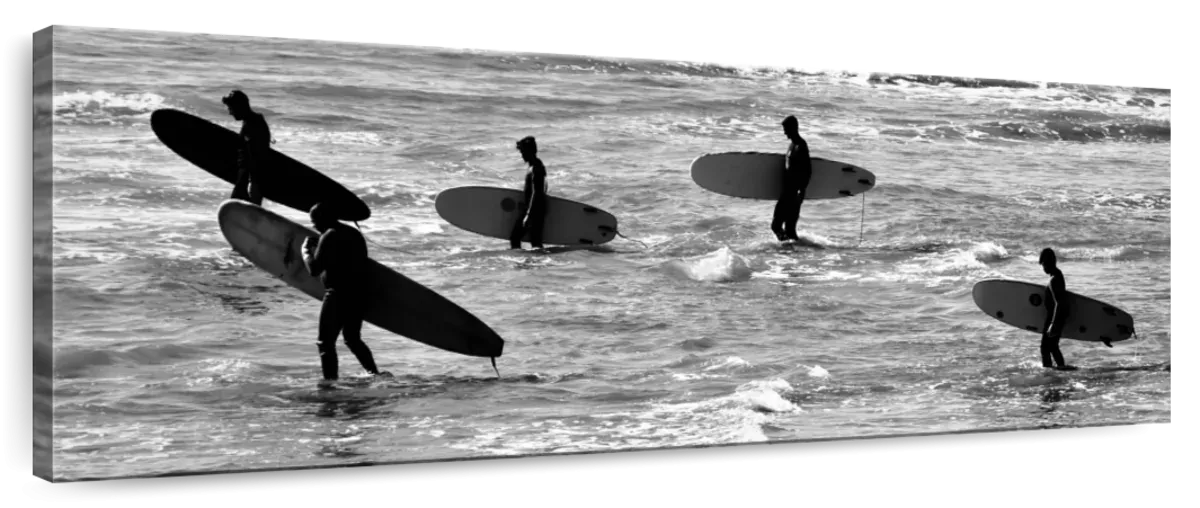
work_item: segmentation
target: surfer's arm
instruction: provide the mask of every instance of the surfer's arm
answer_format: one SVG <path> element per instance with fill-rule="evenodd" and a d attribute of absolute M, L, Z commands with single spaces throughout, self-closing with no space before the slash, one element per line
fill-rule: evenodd
<path fill-rule="evenodd" d="M 532 170 L 532 190 L 525 216 L 527 221 L 534 208 L 535 203 L 540 203 L 541 200 L 545 199 L 545 183 L 546 171 L 544 166 L 540 160 L 536 160 L 533 165 Z"/>
<path fill-rule="evenodd" d="M 1046 335 L 1053 335 L 1057 321 L 1059 310 L 1058 299 L 1053 289 L 1048 292 L 1049 301 L 1051 312 L 1049 323 L 1050 323 L 1045 332 Z"/>
<path fill-rule="evenodd" d="M 803 197 L 806 192 L 807 187 L 811 181 L 813 171 L 811 155 L 807 143 L 803 138 L 798 136 L 799 140 L 796 151 L 795 170 L 797 189 L 798 193 Z"/>
<path fill-rule="evenodd" d="M 311 253 L 305 251 L 304 261 L 310 275 L 314 276 L 319 276 L 324 270 L 330 255 L 331 248 L 329 238 L 334 232 L 329 232 L 321 235 L 316 247 Z"/>
<path fill-rule="evenodd" d="M 1049 295 L 1052 305 L 1052 309 L 1050 319 L 1050 324 L 1046 332 L 1049 334 L 1056 335 L 1061 333 L 1062 323 L 1065 311 L 1062 306 L 1066 303 L 1065 284 L 1065 279 L 1061 275 L 1057 275 L 1051 280 Z"/>
<path fill-rule="evenodd" d="M 258 116 L 257 118 L 248 121 L 252 122 L 245 136 L 243 137 L 245 150 L 252 155 L 259 155 L 268 148 L 271 141 L 271 137 L 268 125 L 262 117 Z"/>

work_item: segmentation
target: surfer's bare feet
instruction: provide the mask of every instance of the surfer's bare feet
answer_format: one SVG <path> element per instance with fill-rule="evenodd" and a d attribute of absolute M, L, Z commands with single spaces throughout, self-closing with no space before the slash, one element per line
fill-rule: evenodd
<path fill-rule="evenodd" d="M 376 377 L 393 378 L 394 376 L 393 374 L 387 371 L 381 371 L 375 374 Z"/>
<path fill-rule="evenodd" d="M 1055 368 L 1057 369 L 1055 370 L 1066 371 L 1073 371 L 1078 370 L 1078 368 L 1074 366 L 1067 365 L 1063 365 Z"/>
<path fill-rule="evenodd" d="M 323 389 L 334 389 L 336 382 L 336 380 L 327 379 L 323 379 L 317 382 L 318 388 Z"/>

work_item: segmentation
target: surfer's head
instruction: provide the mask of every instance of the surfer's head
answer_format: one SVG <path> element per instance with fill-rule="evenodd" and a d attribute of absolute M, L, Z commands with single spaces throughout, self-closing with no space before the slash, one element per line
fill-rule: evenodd
<path fill-rule="evenodd" d="M 794 135 L 798 134 L 798 121 L 794 116 L 790 115 L 782 121 L 782 125 L 784 129 L 784 133 L 789 137 L 794 137 Z"/>
<path fill-rule="evenodd" d="M 239 90 L 234 90 L 222 98 L 222 102 L 226 105 L 229 112 L 236 119 L 240 120 L 244 113 L 249 111 L 250 108 L 248 96 L 243 92 Z"/>
<path fill-rule="evenodd" d="M 537 147 L 535 139 L 533 136 L 527 136 L 516 142 L 516 147 L 525 159 L 528 160 L 536 155 L 537 151 Z"/>
<path fill-rule="evenodd" d="M 321 203 L 317 203 L 311 207 L 309 212 L 311 222 L 319 231 L 323 232 L 333 226 L 338 221 L 330 206 Z"/>
<path fill-rule="evenodd" d="M 1055 252 L 1050 248 L 1046 248 L 1041 251 L 1039 258 L 1039 264 L 1043 266 L 1044 271 L 1049 274 L 1056 266 L 1057 260 Z"/>

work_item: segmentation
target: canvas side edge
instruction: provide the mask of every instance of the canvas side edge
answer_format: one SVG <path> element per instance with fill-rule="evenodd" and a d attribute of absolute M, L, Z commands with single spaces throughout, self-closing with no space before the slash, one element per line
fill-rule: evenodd
<path fill-rule="evenodd" d="M 52 200 L 53 188 L 53 103 L 53 27 L 48 27 L 33 34 L 32 57 L 32 132 L 33 136 L 32 181 L 33 222 L 32 226 L 33 266 L 32 288 L 33 292 L 33 474 L 45 480 L 53 482 L 53 276 Z"/>

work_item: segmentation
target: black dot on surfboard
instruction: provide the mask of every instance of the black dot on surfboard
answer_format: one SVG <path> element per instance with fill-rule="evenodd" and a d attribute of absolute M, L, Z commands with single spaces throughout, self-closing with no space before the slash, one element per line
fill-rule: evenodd
<path fill-rule="evenodd" d="M 855 168 L 851 166 L 843 166 L 842 169 L 843 172 L 855 172 Z"/>
<path fill-rule="evenodd" d="M 1116 314 L 1116 309 L 1107 306 L 1102 308 L 1103 312 L 1110 316 L 1115 316 Z"/>
<path fill-rule="evenodd" d="M 999 319 L 1003 319 L 1004 315 L 1004 312 L 1002 311 L 997 311 L 996 316 Z"/>
<path fill-rule="evenodd" d="M 506 212 L 510 212 L 516 209 L 516 202 L 511 198 L 504 198 L 501 202 L 501 208 Z"/>
<path fill-rule="evenodd" d="M 1079 333 L 1086 333 L 1087 331 L 1087 327 L 1085 326 L 1080 326 L 1079 329 Z"/>
<path fill-rule="evenodd" d="M 1029 301 L 1031 305 L 1036 307 L 1040 307 L 1043 303 L 1041 295 L 1037 294 L 1030 294 Z"/>
<path fill-rule="evenodd" d="M 848 190 L 840 190 L 839 193 L 840 194 L 844 196 L 851 196 L 852 194 L 852 192 Z"/>

